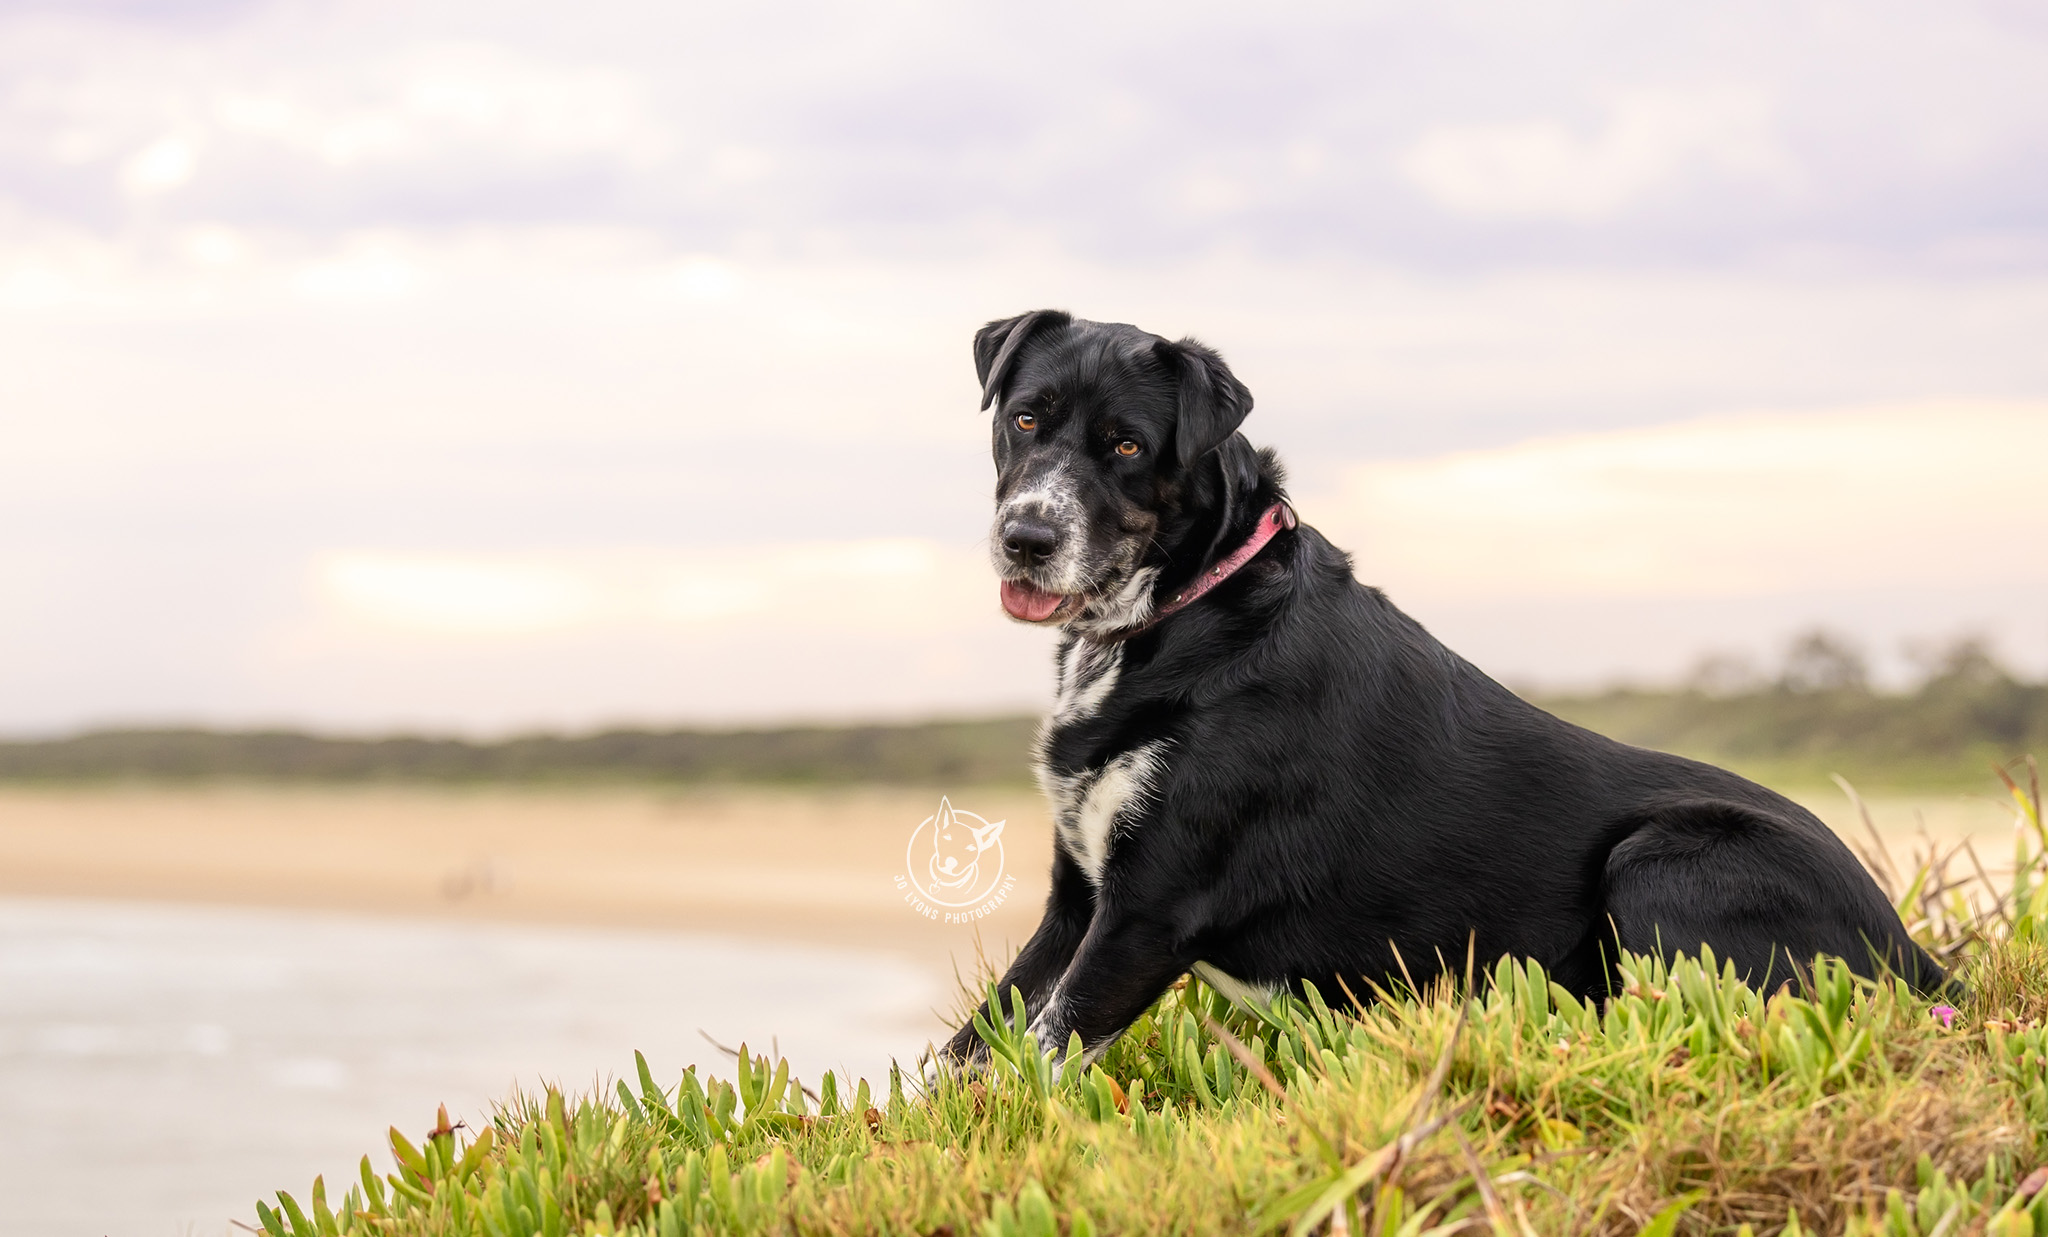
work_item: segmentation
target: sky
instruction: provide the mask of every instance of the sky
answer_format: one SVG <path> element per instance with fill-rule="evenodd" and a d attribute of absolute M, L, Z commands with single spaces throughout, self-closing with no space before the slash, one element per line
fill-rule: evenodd
<path fill-rule="evenodd" d="M 1049 635 L 1002 619 L 984 547 L 992 473 L 967 343 L 981 321 L 1047 305 L 1216 345 L 1257 396 L 1248 435 L 1282 452 L 1302 516 L 1354 552 L 1357 572 L 1503 681 L 1550 687 L 1675 678 L 1707 651 L 1769 656 L 1799 629 L 1825 623 L 1864 643 L 1887 681 L 1904 682 L 1927 643 L 1982 632 L 2021 670 L 2048 668 L 2048 12 L 2025 3 L 1099 5 L 494 3 L 0 1 L 0 733 L 158 722 L 454 731 L 991 714 L 1047 699 Z"/>

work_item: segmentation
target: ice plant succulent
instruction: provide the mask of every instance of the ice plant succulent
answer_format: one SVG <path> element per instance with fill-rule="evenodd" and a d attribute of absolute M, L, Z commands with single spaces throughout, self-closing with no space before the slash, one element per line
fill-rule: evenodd
<path fill-rule="evenodd" d="M 921 1085 L 894 1070 L 882 1088 L 828 1074 L 810 1089 L 780 1063 L 741 1050 L 729 1082 L 692 1068 L 664 1086 L 643 1061 L 614 1094 L 515 1096 L 472 1134 L 442 1114 L 418 1144 L 393 1130 L 394 1171 L 379 1175 L 368 1159 L 338 1200 L 317 1179 L 305 1203 L 285 1192 L 256 1211 L 269 1237 L 458 1234 L 486 1237 L 884 1232 L 1059 1237 L 1160 1230 L 1190 1233 L 1591 1233 L 1618 1237 L 1835 1232 L 1861 1237 L 2048 1233 L 2048 847 L 2023 846 L 2024 878 L 1949 898 L 1958 885 L 1932 855 L 1898 901 L 1924 942 L 1953 941 L 1969 995 L 1929 1003 L 1898 982 L 1860 980 L 1841 961 L 1816 960 L 1799 988 L 1760 994 L 1716 958 L 1621 958 L 1619 993 L 1603 1003 L 1578 1000 L 1533 964 L 1474 965 L 1422 991 L 1371 992 L 1355 1013 L 1332 1007 L 1316 989 L 1242 1007 L 1193 979 L 1176 986 L 1091 1064 L 1075 1044 L 1040 1045 L 1010 994 L 973 993 L 1000 1015 L 976 1023 L 991 1063 L 979 1072 L 936 1072 Z"/>

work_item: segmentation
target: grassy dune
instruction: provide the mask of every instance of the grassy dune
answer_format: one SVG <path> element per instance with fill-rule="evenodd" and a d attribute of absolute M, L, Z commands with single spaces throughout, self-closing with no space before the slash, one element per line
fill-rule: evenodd
<path fill-rule="evenodd" d="M 1094 1065 L 1032 1041 L 1019 1020 L 979 1026 L 996 1059 L 986 1072 L 856 1082 L 829 1076 L 808 1086 L 743 1048 L 724 1078 L 694 1067 L 677 1080 L 637 1074 L 605 1095 L 514 1097 L 477 1131 L 439 1122 L 416 1140 L 392 1131 L 393 1172 L 379 1174 L 365 1156 L 358 1180 L 258 1206 L 259 1224 L 276 1237 L 335 1234 L 900 1233 L 1035 1237 L 1121 1232 L 1613 1233 L 1849 1232 L 1908 1237 L 2048 1229 L 2048 849 L 2037 785 L 2011 788 L 2027 821 L 2009 874 L 1986 882 L 1938 856 L 1896 891 L 1914 935 L 1968 979 L 1970 996 L 1942 1005 L 1818 959 L 1804 985 L 1763 995 L 1712 960 L 1627 960 L 1624 993 L 1598 1008 L 1552 988 L 1538 967 L 1480 960 L 1458 978 L 1340 1012 L 1316 992 L 1245 1010 L 1191 980 L 1167 995 Z"/>

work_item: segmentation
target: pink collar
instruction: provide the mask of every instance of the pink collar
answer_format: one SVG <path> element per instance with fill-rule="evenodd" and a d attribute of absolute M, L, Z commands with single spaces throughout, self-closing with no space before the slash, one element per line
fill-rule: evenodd
<path fill-rule="evenodd" d="M 1251 536 L 1235 551 L 1201 574 L 1180 592 L 1176 594 L 1147 622 L 1120 635 L 1117 639 L 1127 639 L 1151 628 L 1178 611 L 1187 607 L 1223 582 L 1257 555 L 1278 532 L 1296 527 L 1298 519 L 1285 501 L 1275 503 L 1262 514 Z"/>

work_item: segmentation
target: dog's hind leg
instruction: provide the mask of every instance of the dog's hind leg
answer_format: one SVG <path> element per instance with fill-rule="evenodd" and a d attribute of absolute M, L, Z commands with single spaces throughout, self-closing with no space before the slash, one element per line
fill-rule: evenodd
<path fill-rule="evenodd" d="M 1860 975 L 1875 976 L 1881 968 L 1903 976 L 1918 990 L 1931 993 L 1947 986 L 1947 975 L 1909 937 L 1893 908 L 1846 846 L 1815 819 L 1776 815 L 1744 804 L 1709 800 L 1673 804 L 1650 812 L 1611 852 L 1605 867 L 1605 908 L 1621 948 L 1638 954 L 1697 954 L 1704 943 L 1754 986 L 1774 986 L 1797 977 L 1818 953 L 1841 957 Z"/>

